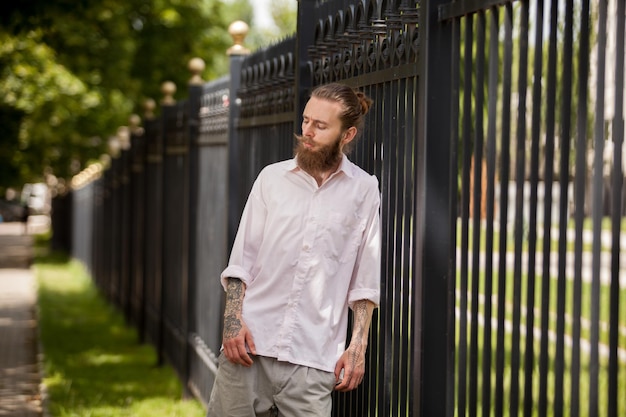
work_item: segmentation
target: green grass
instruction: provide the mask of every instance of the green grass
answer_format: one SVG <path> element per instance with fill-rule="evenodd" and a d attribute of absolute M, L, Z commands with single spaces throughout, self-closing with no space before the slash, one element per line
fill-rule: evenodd
<path fill-rule="evenodd" d="M 550 244 L 553 252 L 559 248 L 558 229 L 558 224 L 553 227 L 554 233 L 551 234 Z M 507 252 L 513 252 L 515 248 L 514 236 L 514 231 L 512 227 L 507 233 Z M 468 228 L 468 249 L 472 249 L 474 243 L 473 220 L 470 218 Z M 480 234 L 480 250 L 485 252 L 486 246 L 486 228 L 482 224 Z M 602 219 L 601 230 L 607 232 L 612 230 L 612 222 L 610 218 L 605 217 Z M 462 230 L 460 218 L 457 223 L 457 227 L 456 242 L 458 247 L 462 246 Z M 495 251 L 498 250 L 500 242 L 500 232 L 495 228 L 492 238 Z M 522 251 L 528 252 L 528 232 L 526 224 L 522 241 Z M 593 227 L 592 219 L 586 218 L 583 223 L 583 230 L 592 231 Z M 538 236 L 536 242 L 536 252 L 542 252 L 544 243 L 542 237 Z M 575 251 L 575 242 L 569 239 L 566 243 L 566 251 L 571 252 Z M 582 249 L 585 252 L 591 252 L 593 248 L 592 242 L 583 242 Z M 575 224 L 573 219 L 569 219 L 567 223 L 568 230 L 572 231 L 575 230 Z M 621 221 L 620 228 L 621 232 L 626 232 L 626 217 Z M 611 252 L 611 246 L 602 245 L 601 250 Z M 539 229 L 543 227 L 542 225 L 537 225 Z"/>
<path fill-rule="evenodd" d="M 139 344 L 134 330 L 126 325 L 122 315 L 107 304 L 95 288 L 81 264 L 58 255 L 44 255 L 37 258 L 35 267 L 39 289 L 39 313 L 41 341 L 44 353 L 44 381 L 48 394 L 48 409 L 51 415 L 62 417 L 88 416 L 92 417 L 117 416 L 151 417 L 156 416 L 202 416 L 206 413 L 198 401 L 191 399 L 183 399 L 183 390 L 180 382 L 173 370 L 166 366 L 157 366 L 157 355 L 152 346 Z"/>
<path fill-rule="evenodd" d="M 479 371 L 477 376 L 478 394 L 476 409 L 481 413 L 481 390 L 487 379 L 490 383 L 491 403 L 492 408 L 495 392 L 496 370 L 495 366 L 496 350 L 501 347 L 504 354 L 504 380 L 503 385 L 505 410 L 507 414 L 511 395 L 512 355 L 512 328 L 506 329 L 503 346 L 496 346 L 497 329 L 492 326 L 490 348 L 486 350 L 484 320 L 478 324 L 478 344 L 474 353 Z M 572 347 L 566 342 L 564 353 L 563 398 L 566 416 L 570 411 L 570 405 L 580 404 L 580 416 L 594 415 L 588 411 L 590 395 L 590 361 L 590 353 L 581 347 L 580 366 L 580 380 L 575 398 L 571 398 L 572 380 Z M 541 265 L 537 265 L 537 272 L 534 288 L 535 293 L 532 305 L 535 315 L 534 328 L 540 328 L 542 297 L 547 303 L 548 330 L 551 338 L 556 332 L 558 299 L 559 295 L 557 278 L 549 273 L 545 275 L 540 273 Z M 609 345 L 610 299 L 610 285 L 601 282 L 598 295 L 599 319 L 599 343 L 605 347 Z M 493 272 L 492 294 L 503 294 L 505 301 L 503 315 L 510 324 L 513 317 L 514 284 L 515 280 L 511 266 L 506 269 L 505 288 L 498 288 L 498 270 L 496 266 Z M 581 337 L 583 344 L 591 338 L 590 324 L 592 297 L 592 284 L 583 280 L 581 284 Z M 556 341 L 549 338 L 548 348 L 547 391 L 548 415 L 552 415 L 555 397 L 555 367 Z M 562 296 L 565 310 L 564 334 L 569 337 L 573 331 L 574 310 L 573 303 L 574 283 L 568 271 Z M 601 413 L 608 408 L 607 394 L 609 376 L 608 356 L 600 352 L 597 386 Z M 475 278 L 479 284 L 478 316 L 483 318 L 486 310 L 484 261 L 480 264 L 477 271 L 472 271 L 472 259 L 470 258 L 468 282 L 468 298 Z M 626 346 L 626 303 L 626 288 L 620 288 L 618 298 L 618 347 Z M 538 415 L 539 377 L 539 335 L 534 340 L 533 371 L 532 416 Z M 521 310 L 521 327 L 525 326 L 527 316 L 526 307 L 529 285 L 527 266 L 524 263 L 519 280 Z M 522 331 L 520 335 L 519 347 L 521 355 L 518 382 L 523 383 L 524 371 L 523 367 L 526 337 Z M 626 362 L 620 360 L 618 364 L 618 387 L 626 386 Z M 487 351 L 491 352 L 491 365 L 485 376 L 481 367 Z M 617 415 L 626 415 L 626 402 L 619 398 Z M 549 294 L 542 294 L 542 280 L 550 280 Z M 497 298 L 493 297 L 491 318 L 497 317 Z M 481 252 L 485 250 L 485 228 L 481 225 Z M 603 230 L 610 230 L 611 220 L 603 219 Z M 538 238 L 536 252 L 542 252 L 543 241 Z M 588 252 L 592 247 L 588 241 L 583 244 L 583 251 Z M 573 241 L 567 241 L 567 252 L 574 249 Z M 460 272 L 457 265 L 457 289 L 460 289 Z M 551 249 L 558 248 L 558 241 L 552 238 Z M 526 239 L 522 248 L 523 252 L 529 252 Z M 496 251 L 499 234 L 494 232 Z M 513 247 L 511 237 L 509 243 L 507 250 L 511 251 Z M 473 227 L 470 223 L 470 251 Z M 611 249 L 603 246 L 602 251 L 606 253 Z M 457 322 L 457 344 L 460 335 Z M 571 222 L 567 226 L 573 229 L 575 223 Z M 591 223 L 586 220 L 585 227 L 589 228 Z M 518 392 L 523 400 L 523 392 L 518 388 Z M 621 226 L 623 232 L 626 222 L 622 221 Z M 457 307 L 459 304 L 459 293 L 457 293 Z M 470 334 L 468 329 L 467 340 L 468 344 Z"/>

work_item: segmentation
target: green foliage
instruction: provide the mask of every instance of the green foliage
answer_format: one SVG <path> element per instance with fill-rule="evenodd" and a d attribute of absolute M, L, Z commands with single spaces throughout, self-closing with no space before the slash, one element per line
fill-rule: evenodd
<path fill-rule="evenodd" d="M 108 135 L 114 134 L 119 126 L 126 124 L 131 113 L 143 113 L 142 104 L 147 97 L 159 100 L 161 84 L 169 79 L 178 85 L 178 97 L 186 97 L 186 86 L 190 75 L 185 66 L 192 57 L 200 56 L 208 65 L 203 77 L 209 79 L 224 75 L 228 69 L 228 59 L 225 52 L 232 42 L 227 30 L 235 11 L 218 0 L 80 0 L 32 0 L 27 2 L 4 2 L 0 7 L 0 118 L 2 122 L 0 141 L 0 186 L 18 186 L 25 182 L 40 181 L 48 174 L 67 179 L 105 152 Z M 252 16 L 248 0 L 237 0 L 237 8 Z"/>
<path fill-rule="evenodd" d="M 39 292 L 38 297 L 41 341 L 43 346 L 45 373 L 44 383 L 49 394 L 48 409 L 51 415 L 60 416 L 204 416 L 204 410 L 197 400 L 182 400 L 182 385 L 171 368 L 156 366 L 157 360 L 155 352 L 150 346 L 138 344 L 135 332 L 125 325 L 122 315 L 109 306 L 94 287 L 83 267 L 77 262 L 54 254 L 37 260 L 36 267 Z"/>
<path fill-rule="evenodd" d="M 98 91 L 91 89 L 79 78 L 65 67 L 56 61 L 55 52 L 48 46 L 41 42 L 41 34 L 35 30 L 19 37 L 0 32 L 0 61 L 3 67 L 0 73 L 1 113 L 4 118 L 13 119 L 8 132 L 0 138 L 4 145 L 9 143 L 1 157 L 6 166 L 11 168 L 14 175 L 9 175 L 9 185 L 15 185 L 20 179 L 31 180 L 40 180 L 43 174 L 41 166 L 53 166 L 62 160 L 68 165 L 75 156 L 76 147 L 80 145 L 80 138 L 76 134 L 77 126 L 83 117 L 87 117 L 102 104 L 103 100 Z"/>
<path fill-rule="evenodd" d="M 245 40 L 245 46 L 252 51 L 262 47 L 266 47 L 272 43 L 283 39 L 294 34 L 296 30 L 297 22 L 297 2 L 292 0 L 273 0 L 270 4 L 270 11 L 273 22 L 268 26 L 259 27 L 255 24 L 253 11 L 249 4 L 248 0 L 230 0 L 226 9 L 226 14 L 229 18 L 228 21 L 242 20 L 250 26 L 249 32 Z"/>
<path fill-rule="evenodd" d="M 286 36 L 294 34 L 297 28 L 297 2 L 293 2 L 292 0 L 274 0 L 271 5 L 271 11 L 273 19 L 278 29 L 279 36 Z"/>

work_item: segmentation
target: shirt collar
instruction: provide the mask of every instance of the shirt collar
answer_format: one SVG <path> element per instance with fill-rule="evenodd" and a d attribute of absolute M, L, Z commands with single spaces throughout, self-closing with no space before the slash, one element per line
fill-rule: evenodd
<path fill-rule="evenodd" d="M 351 178 L 354 178 L 353 165 L 345 154 L 342 154 L 342 159 L 340 165 L 335 174 L 342 171 L 346 175 Z M 297 164 L 297 156 L 292 158 L 286 166 L 286 170 L 293 172 L 299 171 L 300 169 Z"/>

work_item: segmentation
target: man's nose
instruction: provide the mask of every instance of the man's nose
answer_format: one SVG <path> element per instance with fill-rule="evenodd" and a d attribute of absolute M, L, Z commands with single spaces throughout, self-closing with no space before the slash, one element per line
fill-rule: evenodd
<path fill-rule="evenodd" d="M 314 136 L 313 135 L 313 131 L 311 123 L 306 123 L 306 122 L 302 124 L 302 132 L 303 136 L 310 137 Z"/>

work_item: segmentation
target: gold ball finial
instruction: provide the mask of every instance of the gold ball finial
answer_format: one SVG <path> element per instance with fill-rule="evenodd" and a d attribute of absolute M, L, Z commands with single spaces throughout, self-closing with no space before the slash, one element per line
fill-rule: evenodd
<path fill-rule="evenodd" d="M 199 57 L 195 57 L 190 60 L 188 64 L 188 68 L 192 75 L 191 79 L 189 81 L 189 85 L 200 85 L 204 83 L 204 82 L 200 74 L 205 70 L 206 66 L 205 61 Z"/>
<path fill-rule="evenodd" d="M 129 117 L 129 126 L 131 130 L 133 130 L 140 126 L 141 121 L 140 116 L 136 114 L 131 114 Z"/>
<path fill-rule="evenodd" d="M 143 130 L 140 125 L 141 123 L 141 119 L 139 115 L 135 114 L 131 114 L 129 118 L 129 128 L 131 133 L 137 135 L 143 134 Z"/>
<path fill-rule="evenodd" d="M 176 104 L 175 103 L 175 101 L 173 97 L 176 92 L 177 89 L 175 83 L 171 81 L 166 81 L 162 84 L 161 88 L 161 92 L 162 92 L 164 96 L 162 100 L 161 99 L 161 104 L 168 105 Z"/>
<path fill-rule="evenodd" d="M 110 168 L 111 162 L 111 155 L 107 153 L 103 154 L 100 155 L 99 161 L 103 169 L 108 169 L 109 166 Z"/>
<path fill-rule="evenodd" d="M 240 20 L 238 20 L 231 23 L 228 29 L 229 33 L 233 39 L 233 45 L 227 51 L 228 56 L 236 55 L 246 55 L 251 54 L 249 50 L 242 45 L 249 31 L 249 27 L 248 24 Z"/>
<path fill-rule="evenodd" d="M 156 105 L 155 100 L 149 98 L 144 101 L 143 107 L 144 111 L 144 118 L 147 119 L 153 119 L 154 117 L 154 111 L 156 107 Z"/>
<path fill-rule="evenodd" d="M 111 157 L 116 159 L 120 156 L 121 150 L 121 144 L 118 137 L 114 135 L 109 137 L 108 142 L 108 147 L 109 153 Z"/>
<path fill-rule="evenodd" d="M 120 148 L 125 151 L 129 150 L 131 146 L 130 140 L 130 136 L 129 127 L 127 126 L 120 126 L 117 130 L 116 134 Z"/>

